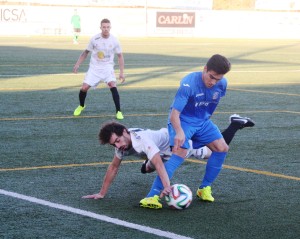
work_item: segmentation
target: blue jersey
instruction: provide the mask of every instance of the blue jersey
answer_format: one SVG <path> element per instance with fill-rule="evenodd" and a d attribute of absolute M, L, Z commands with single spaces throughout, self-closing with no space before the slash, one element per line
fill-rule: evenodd
<path fill-rule="evenodd" d="M 223 78 L 215 85 L 211 88 L 207 88 L 203 82 L 202 77 L 202 72 L 193 72 L 183 78 L 174 100 L 171 106 L 171 110 L 173 108 L 181 112 L 180 116 L 180 120 L 194 126 L 201 126 L 205 121 L 209 119 L 215 110 L 220 100 L 226 93 L 227 83 L 227 79 Z"/>

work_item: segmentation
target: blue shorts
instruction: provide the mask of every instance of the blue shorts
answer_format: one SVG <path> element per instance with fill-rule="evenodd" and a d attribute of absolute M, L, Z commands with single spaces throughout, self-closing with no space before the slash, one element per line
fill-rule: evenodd
<path fill-rule="evenodd" d="M 219 129 L 211 120 L 207 120 L 201 125 L 203 126 L 197 126 L 197 127 L 189 125 L 188 123 L 182 122 L 181 121 L 181 126 L 185 134 L 186 138 L 184 144 L 180 147 L 187 149 L 189 148 L 189 140 L 192 140 L 193 144 L 193 148 L 196 149 L 200 148 L 218 139 L 223 138 L 223 137 Z M 174 146 L 174 140 L 176 133 L 171 123 L 169 123 L 168 126 L 169 135 L 170 139 L 170 146 Z"/>

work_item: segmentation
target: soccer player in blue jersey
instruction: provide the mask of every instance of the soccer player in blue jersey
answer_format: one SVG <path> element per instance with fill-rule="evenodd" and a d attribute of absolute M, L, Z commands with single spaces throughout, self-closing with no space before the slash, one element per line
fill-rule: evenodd
<path fill-rule="evenodd" d="M 193 148 L 199 148 L 205 145 L 211 149 L 212 153 L 207 162 L 205 175 L 197 191 L 197 196 L 202 200 L 212 202 L 214 201 L 211 190 L 211 186 L 217 177 L 221 169 L 229 148 L 224 139 L 218 127 L 212 122 L 210 118 L 215 110 L 221 98 L 226 95 L 227 81 L 224 76 L 231 68 L 231 64 L 227 58 L 221 55 L 216 54 L 209 59 L 202 72 L 195 72 L 191 73 L 182 79 L 174 100 L 171 106 L 168 124 L 168 128 L 170 139 L 170 145 L 172 148 L 172 157 L 164 164 L 169 177 L 171 179 L 175 171 L 183 162 L 189 148 L 189 140 L 193 141 Z M 156 177 L 151 189 L 146 198 L 140 200 L 140 206 L 150 208 L 161 208 L 158 195 L 162 195 L 166 194 L 170 191 L 169 187 L 163 188 L 160 178 Z"/>

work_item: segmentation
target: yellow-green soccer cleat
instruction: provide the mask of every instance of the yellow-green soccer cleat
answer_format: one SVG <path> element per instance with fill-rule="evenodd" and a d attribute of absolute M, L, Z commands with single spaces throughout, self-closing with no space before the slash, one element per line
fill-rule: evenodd
<path fill-rule="evenodd" d="M 116 119 L 120 120 L 124 119 L 124 117 L 121 111 L 118 111 L 116 114 Z"/>
<path fill-rule="evenodd" d="M 212 193 L 211 188 L 212 187 L 208 186 L 206 187 L 205 187 L 201 189 L 200 188 L 198 189 L 196 195 L 197 193 L 197 197 L 204 201 L 206 201 L 213 202 L 214 200 L 213 196 L 212 198 Z"/>
<path fill-rule="evenodd" d="M 160 196 L 156 195 L 155 196 L 142 199 L 140 202 L 140 207 L 155 209 L 161 209 L 162 207 L 162 203 L 161 205 L 159 197 Z"/>
<path fill-rule="evenodd" d="M 85 109 L 85 106 L 83 107 L 79 105 L 75 110 L 74 112 L 74 116 L 80 116 L 81 112 Z"/>

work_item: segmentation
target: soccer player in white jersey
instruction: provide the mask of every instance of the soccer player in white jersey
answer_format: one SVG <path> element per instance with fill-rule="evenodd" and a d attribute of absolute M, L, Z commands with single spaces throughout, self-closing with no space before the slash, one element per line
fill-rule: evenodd
<path fill-rule="evenodd" d="M 125 155 L 135 155 L 141 157 L 145 157 L 151 160 L 151 162 L 154 166 L 162 182 L 164 188 L 170 187 L 170 182 L 162 160 L 160 154 L 170 155 L 168 133 L 167 129 L 162 129 L 157 131 L 137 129 L 128 129 L 123 125 L 116 122 L 108 122 L 101 127 L 99 134 L 99 140 L 101 144 L 109 144 L 115 147 L 115 154 L 112 161 L 107 170 L 100 192 L 96 194 L 84 196 L 83 198 L 91 198 L 96 199 L 103 198 L 106 194 L 111 184 L 116 176 L 122 160 Z"/>
<path fill-rule="evenodd" d="M 77 61 L 73 69 L 73 73 L 77 73 L 80 65 L 87 57 L 91 51 L 91 56 L 90 61 L 89 68 L 86 74 L 81 88 L 79 94 L 79 101 L 80 105 L 76 108 L 74 112 L 74 116 L 79 116 L 85 108 L 85 101 L 87 94 L 88 90 L 92 87 L 96 87 L 101 82 L 105 82 L 110 89 L 115 106 L 116 110 L 116 118 L 121 121 L 124 117 L 121 111 L 120 102 L 120 97 L 117 88 L 116 79 L 114 71 L 114 56 L 116 53 L 118 57 L 119 69 L 119 78 L 122 84 L 125 80 L 124 73 L 124 60 L 121 47 L 116 37 L 110 34 L 111 26 L 111 22 L 107 19 L 103 19 L 100 26 L 101 32 L 91 38 L 86 50 L 83 51 Z"/>
<path fill-rule="evenodd" d="M 169 179 L 165 171 L 163 162 L 168 160 L 170 158 L 171 154 L 168 130 L 165 128 L 158 130 L 146 130 L 138 128 L 130 128 L 128 129 L 123 125 L 116 122 L 107 122 L 101 128 L 99 134 L 99 140 L 101 144 L 110 144 L 115 147 L 115 154 L 111 164 L 108 168 L 99 193 L 82 197 L 84 198 L 99 199 L 104 198 L 111 184 L 116 176 L 122 161 L 125 156 L 134 156 L 146 159 L 141 168 L 141 173 L 150 173 L 156 170 L 159 176 L 163 178 L 164 185 L 169 185 Z M 244 117 L 234 114 L 229 117 L 230 125 L 222 133 L 223 136 L 227 144 L 229 144 L 238 130 L 246 127 L 250 127 L 254 126 L 254 122 L 250 118 Z M 195 157 L 199 159 L 205 159 L 209 158 L 211 154 L 211 150 L 207 147 L 203 147 L 199 149 L 192 149 L 191 146 L 186 157 Z"/>

